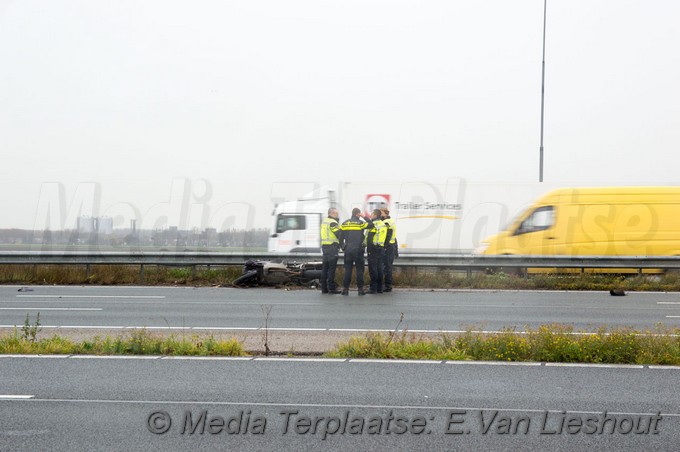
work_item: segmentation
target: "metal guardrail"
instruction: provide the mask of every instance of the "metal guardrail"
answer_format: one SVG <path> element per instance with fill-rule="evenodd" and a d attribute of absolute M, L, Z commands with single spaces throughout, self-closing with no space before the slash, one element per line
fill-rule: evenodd
<path fill-rule="evenodd" d="M 247 259 L 260 260 L 280 260 L 290 262 L 302 262 L 320 260 L 320 254 L 294 254 L 258 253 L 180 252 L 81 252 L 55 251 L 51 252 L 29 251 L 7 251 L 0 253 L 0 264 L 57 265 L 140 265 L 181 266 L 209 266 L 242 265 Z M 395 267 L 426 267 L 460 269 L 509 268 L 570 268 L 583 269 L 588 268 L 609 269 L 613 268 L 648 269 L 680 269 L 680 257 L 638 256 L 531 256 L 509 255 L 498 256 L 459 254 L 410 254 L 402 253 L 394 262 Z"/>

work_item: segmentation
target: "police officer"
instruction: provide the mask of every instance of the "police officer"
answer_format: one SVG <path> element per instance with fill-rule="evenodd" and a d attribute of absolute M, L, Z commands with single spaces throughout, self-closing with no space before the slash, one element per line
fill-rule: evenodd
<path fill-rule="evenodd" d="M 365 233 L 368 228 L 372 227 L 372 223 L 364 221 L 360 215 L 362 211 L 358 208 L 353 208 L 351 218 L 342 223 L 341 227 L 344 241 L 344 274 L 342 295 L 348 296 L 349 292 L 349 287 L 351 280 L 353 267 L 356 267 L 356 279 L 358 290 L 358 295 L 365 295 L 364 288 L 364 263 Z"/>
<path fill-rule="evenodd" d="M 385 250 L 383 262 L 384 272 L 384 292 L 391 292 L 393 287 L 393 264 L 394 260 L 398 255 L 398 246 L 396 236 L 396 225 L 394 221 L 390 216 L 388 208 L 381 208 L 381 218 L 387 229 L 385 244 Z"/>
<path fill-rule="evenodd" d="M 335 208 L 328 208 L 328 217 L 324 219 L 321 225 L 320 233 L 323 257 L 322 259 L 321 282 L 321 291 L 325 294 L 337 294 L 341 293 L 337 288 L 335 280 L 335 276 L 342 233 L 338 224 L 339 218 L 338 210 Z"/>
<path fill-rule="evenodd" d="M 374 294 L 379 293 L 383 293 L 383 262 L 384 250 L 387 228 L 381 218 L 381 213 L 379 209 L 375 209 L 372 213 L 371 218 L 374 227 L 369 230 L 367 237 L 368 261 L 370 280 L 370 289 L 369 293 Z"/>

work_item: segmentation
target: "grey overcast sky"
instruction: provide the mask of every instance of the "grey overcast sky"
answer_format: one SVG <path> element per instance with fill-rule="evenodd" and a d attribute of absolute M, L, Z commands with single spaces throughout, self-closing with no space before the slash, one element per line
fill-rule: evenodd
<path fill-rule="evenodd" d="M 209 204 L 214 211 L 246 202 L 257 210 L 246 226 L 267 226 L 273 187 L 302 181 L 333 185 L 339 181 L 424 181 L 443 184 L 449 178 L 501 183 L 534 183 L 538 177 L 543 0 L 324 1 L 246 1 L 98 0 L 0 1 L 0 227 L 41 228 L 45 222 L 40 199 L 63 190 L 62 220 L 77 190 L 94 193 L 96 208 L 81 213 L 125 216 L 126 209 L 144 215 L 167 202 L 183 180 L 189 185 L 190 202 Z M 673 0 L 548 0 L 546 53 L 545 180 L 551 184 L 678 184 L 680 129 L 680 2 Z M 194 210 L 185 225 L 206 226 Z"/>

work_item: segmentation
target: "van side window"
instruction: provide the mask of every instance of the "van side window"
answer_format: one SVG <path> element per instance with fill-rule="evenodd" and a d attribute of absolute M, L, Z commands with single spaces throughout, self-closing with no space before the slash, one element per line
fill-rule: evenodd
<path fill-rule="evenodd" d="M 306 229 L 306 223 L 304 215 L 290 215 L 280 214 L 277 219 L 277 224 L 276 233 L 282 233 L 289 230 L 302 230 Z"/>
<path fill-rule="evenodd" d="M 539 231 L 546 230 L 554 225 L 555 210 L 553 206 L 545 206 L 537 209 L 528 217 L 524 220 L 514 234 L 515 235 Z"/>

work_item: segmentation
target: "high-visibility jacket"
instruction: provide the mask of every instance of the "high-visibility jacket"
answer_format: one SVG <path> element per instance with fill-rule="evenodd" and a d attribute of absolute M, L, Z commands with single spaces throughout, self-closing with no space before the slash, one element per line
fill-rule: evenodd
<path fill-rule="evenodd" d="M 393 244 L 395 244 L 397 239 L 396 238 L 396 224 L 393 219 L 389 216 L 387 216 L 383 221 L 387 227 L 388 228 L 387 233 L 386 239 L 386 243 Z"/>
<path fill-rule="evenodd" d="M 326 217 L 323 221 L 320 228 L 321 244 L 322 246 L 327 245 L 339 244 L 340 242 L 339 237 L 341 232 L 340 228 L 336 219 L 330 217 Z"/>
<path fill-rule="evenodd" d="M 378 219 L 372 221 L 374 227 L 369 231 L 367 239 L 369 244 L 375 247 L 384 247 L 387 233 L 387 227 L 382 220 Z"/>

